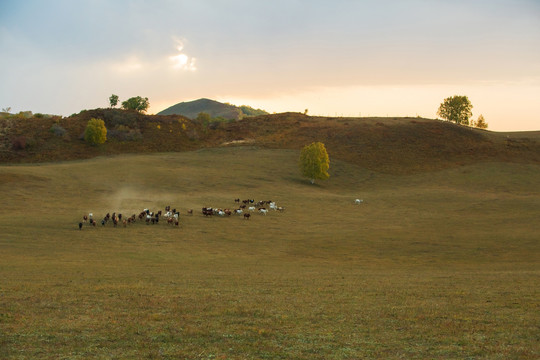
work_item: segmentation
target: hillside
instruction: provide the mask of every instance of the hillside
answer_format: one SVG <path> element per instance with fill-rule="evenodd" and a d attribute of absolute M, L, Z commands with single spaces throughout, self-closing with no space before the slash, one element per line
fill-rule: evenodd
<path fill-rule="evenodd" d="M 98 156 L 129 153 L 170 152 L 190 151 L 203 148 L 226 146 L 254 146 L 262 148 L 278 148 L 298 150 L 313 141 L 321 141 L 325 143 L 331 159 L 340 159 L 378 172 L 405 174 L 444 169 L 485 161 L 529 163 L 540 164 L 540 132 L 499 133 L 465 127 L 442 121 L 417 118 L 338 118 L 312 117 L 296 113 L 287 113 L 250 117 L 238 121 L 218 123 L 207 127 L 180 115 L 148 115 L 116 109 L 97 109 L 84 111 L 66 118 L 48 117 L 18 118 L 14 116 L 0 118 L 0 163 L 46 162 L 90 158 Z M 90 146 L 81 139 L 88 120 L 93 117 L 104 119 L 108 131 L 108 141 L 100 146 Z"/>
<path fill-rule="evenodd" d="M 158 113 L 157 115 L 181 115 L 191 119 L 195 119 L 199 113 L 203 112 L 208 114 L 213 118 L 219 118 L 239 120 L 245 116 L 250 116 L 256 114 L 267 113 L 262 110 L 253 109 L 247 106 L 241 106 L 239 107 L 234 105 L 223 103 L 208 99 L 204 98 L 193 101 L 182 102 L 172 106 Z"/>

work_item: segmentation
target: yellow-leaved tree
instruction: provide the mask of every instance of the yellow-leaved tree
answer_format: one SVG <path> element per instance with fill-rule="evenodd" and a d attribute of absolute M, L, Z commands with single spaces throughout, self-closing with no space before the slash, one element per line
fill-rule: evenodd
<path fill-rule="evenodd" d="M 88 121 L 87 126 L 84 133 L 84 140 L 93 145 L 103 144 L 106 140 L 107 130 L 104 121 L 96 118 L 93 118 Z"/>
<path fill-rule="evenodd" d="M 299 166 L 303 176 L 308 177 L 313 185 L 316 179 L 325 180 L 330 176 L 328 172 L 330 160 L 324 144 L 320 142 L 315 142 L 304 147 L 301 152 Z"/>
<path fill-rule="evenodd" d="M 483 129 L 487 129 L 488 127 L 488 125 L 483 116 L 484 115 L 479 115 L 478 119 L 474 124 L 475 127 Z"/>

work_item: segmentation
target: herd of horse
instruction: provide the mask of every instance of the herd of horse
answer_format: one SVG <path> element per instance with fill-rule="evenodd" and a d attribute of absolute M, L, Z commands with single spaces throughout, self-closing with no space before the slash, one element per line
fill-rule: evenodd
<path fill-rule="evenodd" d="M 108 226 L 118 227 L 119 226 L 127 227 L 135 223 L 144 223 L 147 225 L 155 225 L 162 223 L 175 226 L 179 226 L 180 220 L 180 212 L 170 206 L 166 206 L 164 210 L 152 211 L 146 208 L 137 214 L 133 214 L 127 218 L 122 213 L 110 212 L 103 217 L 94 217 L 93 213 L 84 214 L 83 219 L 78 225 L 80 231 L 86 225 L 93 227 L 99 226 L 103 227 Z M 252 213 L 256 211 L 261 214 L 266 215 L 269 209 L 281 212 L 285 210 L 282 206 L 277 207 L 275 202 L 268 200 L 255 201 L 254 199 L 241 200 L 238 198 L 233 201 L 239 205 L 234 209 L 210 207 L 202 207 L 201 212 L 205 217 L 218 216 L 225 217 L 233 215 L 240 215 L 246 220 L 250 219 Z M 186 210 L 186 215 L 193 215 L 193 209 Z"/>

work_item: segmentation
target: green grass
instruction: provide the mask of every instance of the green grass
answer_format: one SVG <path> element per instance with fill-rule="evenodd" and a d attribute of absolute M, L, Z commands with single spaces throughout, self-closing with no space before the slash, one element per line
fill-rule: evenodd
<path fill-rule="evenodd" d="M 405 176 L 383 175 L 331 159 L 330 180 L 312 185 L 298 175 L 298 151 L 242 148 L 205 149 L 189 153 L 123 156 L 64 163 L 0 167 L 0 280 L 0 358 L 15 359 L 128 359 L 348 359 L 371 358 L 398 359 L 528 359 L 540 357 L 539 259 L 540 165 L 485 163 L 437 172 Z M 137 224 L 125 228 L 77 226 L 83 214 L 93 212 L 97 218 L 107 212 L 138 213 L 144 208 L 161 209 L 168 204 L 181 210 L 181 227 Z M 282 213 L 254 214 L 249 221 L 236 216 L 206 218 L 199 213 L 202 206 L 235 208 L 234 198 L 272 199 L 287 209 Z M 363 198 L 364 204 L 354 205 L 354 198 Z M 185 214 L 189 208 L 195 209 L 193 217 Z"/>

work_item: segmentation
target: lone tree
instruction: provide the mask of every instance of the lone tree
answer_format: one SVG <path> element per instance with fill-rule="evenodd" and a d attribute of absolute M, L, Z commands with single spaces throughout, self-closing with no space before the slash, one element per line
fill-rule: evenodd
<path fill-rule="evenodd" d="M 479 115 L 479 116 L 476 122 L 474 122 L 474 126 L 481 129 L 486 129 L 488 128 L 488 124 L 485 120 L 483 116 L 484 115 Z"/>
<path fill-rule="evenodd" d="M 144 112 L 148 109 L 149 105 L 149 102 L 147 97 L 143 98 L 139 96 L 135 97 L 132 97 L 122 103 L 122 108 L 126 110 L 135 110 L 139 112 Z"/>
<path fill-rule="evenodd" d="M 103 144 L 106 140 L 107 130 L 104 121 L 100 119 L 93 118 L 88 121 L 87 126 L 84 133 L 84 140 L 93 145 Z"/>
<path fill-rule="evenodd" d="M 473 107 L 467 96 L 459 96 L 457 95 L 452 97 L 446 98 L 443 103 L 441 103 L 437 113 L 440 117 L 449 121 L 452 121 L 458 124 L 469 125 L 469 119 L 472 115 L 471 110 Z"/>
<path fill-rule="evenodd" d="M 312 184 L 315 182 L 315 179 L 325 180 L 329 178 L 328 170 L 329 168 L 329 157 L 324 144 L 320 142 L 315 142 L 304 147 L 301 152 L 299 166 L 303 176 L 309 178 Z"/>
<path fill-rule="evenodd" d="M 119 99 L 118 95 L 112 94 L 109 98 L 110 106 L 113 108 L 117 106 Z"/>

